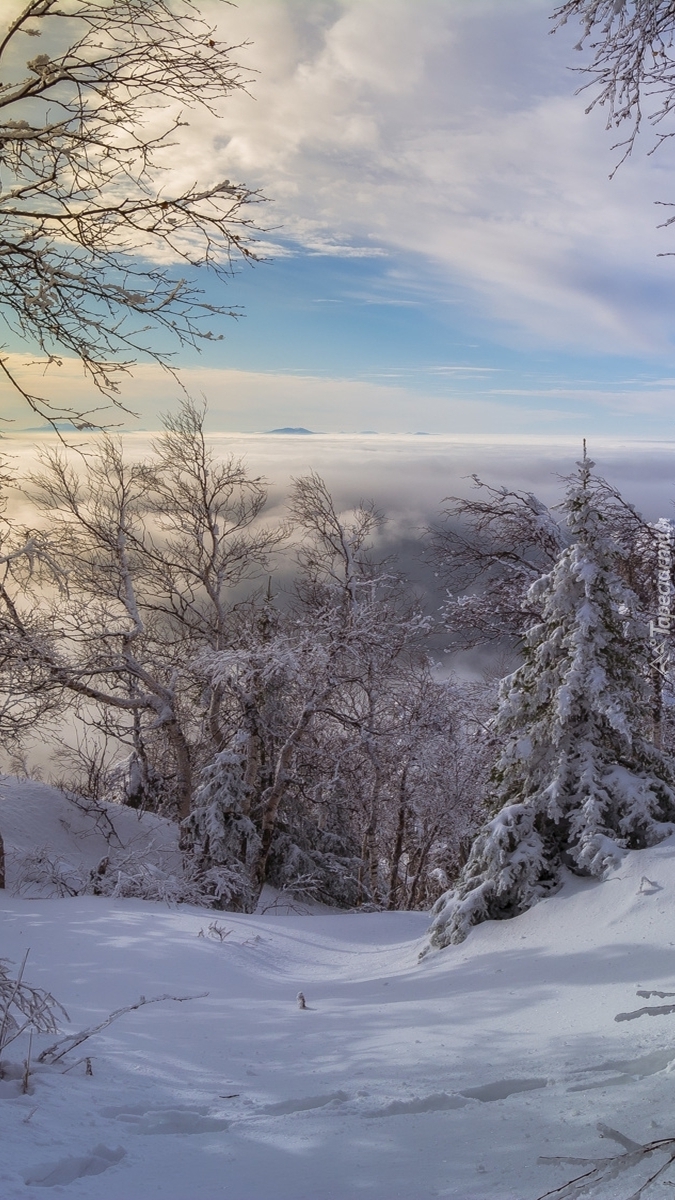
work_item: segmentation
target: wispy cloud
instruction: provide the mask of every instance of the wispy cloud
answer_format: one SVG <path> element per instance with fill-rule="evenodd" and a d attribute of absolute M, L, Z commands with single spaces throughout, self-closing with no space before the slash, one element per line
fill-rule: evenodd
<path fill-rule="evenodd" d="M 572 30 L 548 38 L 549 0 L 357 0 L 307 4 L 296 0 L 252 0 L 218 17 L 229 39 L 253 41 L 241 55 L 259 70 L 250 96 L 234 93 L 218 121 L 203 118 L 191 129 L 188 159 L 213 162 L 213 170 L 259 184 L 274 200 L 274 221 L 309 254 L 373 256 L 389 249 L 420 257 L 418 285 L 428 296 L 458 282 L 471 289 L 481 310 L 501 323 L 503 338 L 614 353 L 664 352 L 671 347 L 675 268 L 656 254 L 670 247 L 669 234 L 657 231 L 653 200 L 675 196 L 675 171 L 664 157 L 635 156 L 610 184 L 608 178 L 614 159 L 600 113 L 586 119 L 567 65 L 574 62 Z"/>
<path fill-rule="evenodd" d="M 470 438 L 480 430 L 487 436 L 509 436 L 517 442 L 527 435 L 548 437 L 554 429 L 561 437 L 603 433 L 611 415 L 615 437 L 635 431 L 635 414 L 640 418 L 639 437 L 657 437 L 675 402 L 675 388 L 658 388 L 650 380 L 638 389 L 554 385 L 531 389 L 495 385 L 495 372 L 490 368 L 445 367 L 429 384 L 430 371 L 411 373 L 394 366 L 359 376 L 323 374 L 299 368 L 285 371 L 251 371 L 197 365 L 181 370 L 178 381 L 152 364 L 140 364 L 126 383 L 122 398 L 130 410 L 140 414 L 140 428 L 158 428 L 162 414 L 175 409 L 185 392 L 208 401 L 210 429 L 251 432 L 283 426 L 303 426 L 317 431 L 354 433 L 369 428 L 388 434 L 419 430 Z M 60 367 L 52 364 L 46 371 L 17 353 L 9 356 L 11 368 L 20 380 L 34 384 L 37 371 L 45 393 L 56 403 L 92 404 L 92 392 L 76 360 L 62 359 Z M 8 434 L 34 424 L 23 404 L 0 382 L 0 406 Z M 118 413 L 120 429 L 135 426 L 124 413 Z M 116 414 L 107 414 L 113 423 Z"/>

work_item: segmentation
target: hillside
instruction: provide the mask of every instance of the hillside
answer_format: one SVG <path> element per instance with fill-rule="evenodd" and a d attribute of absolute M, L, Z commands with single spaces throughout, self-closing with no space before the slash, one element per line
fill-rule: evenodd
<path fill-rule="evenodd" d="M 568 879 L 561 892 L 514 921 L 480 925 L 463 944 L 417 961 L 428 920 L 420 913 L 242 915 L 95 896 L 48 898 L 3 894 L 2 955 L 18 962 L 30 947 L 26 979 L 50 990 L 70 1013 L 72 1031 L 96 1024 L 116 1008 L 162 994 L 195 997 L 180 1003 L 168 1000 L 129 1012 L 54 1067 L 37 1066 L 26 1096 L 11 1069 L 0 1083 L 4 1134 L 0 1157 L 0 1193 L 4 1200 L 39 1200 L 48 1188 L 77 1200 L 351 1200 L 359 1195 L 374 1200 L 532 1200 L 586 1168 L 538 1161 L 538 1157 L 622 1155 L 622 1146 L 599 1135 L 600 1122 L 639 1143 L 675 1133 L 672 1114 L 675 1014 L 659 1013 L 616 1022 L 615 1015 L 668 1006 L 669 1000 L 636 996 L 637 990 L 675 992 L 675 838 L 654 849 L 632 853 L 604 884 Z M 4 780 L 0 816 L 7 842 L 17 842 L 21 796 L 33 813 L 24 823 L 22 851 L 41 807 L 39 846 L 59 832 L 61 858 L 95 860 L 99 849 L 59 807 L 64 803 L 52 790 Z M 628 1197 L 640 1178 L 630 1171 L 595 1196 Z M 149 820 L 128 812 L 116 815 L 144 832 Z M 15 1063 L 26 1054 L 26 1044 L 7 1051 Z M 295 1003 L 299 989 L 307 996 L 304 1012 Z M 94 1076 L 85 1075 L 84 1054 L 90 1057 Z M 163 823 L 150 819 L 156 839 Z M 659 1182 L 648 1195 L 667 1194 Z"/>

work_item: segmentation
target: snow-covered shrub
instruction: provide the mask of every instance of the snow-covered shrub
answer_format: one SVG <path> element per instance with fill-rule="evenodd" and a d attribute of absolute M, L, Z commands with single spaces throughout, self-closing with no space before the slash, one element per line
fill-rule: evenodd
<path fill-rule="evenodd" d="M 173 904 L 186 903 L 210 907 L 232 907 L 241 891 L 241 871 L 223 865 L 204 868 L 189 855 L 177 866 L 175 854 L 154 854 L 152 862 L 142 853 L 113 852 L 101 860 L 97 867 L 89 870 L 50 853 L 46 847 L 17 857 L 15 863 L 16 877 L 14 889 L 19 895 L 56 896 L 98 895 L 113 898 L 132 898 Z"/>
<path fill-rule="evenodd" d="M 175 863 L 163 861 L 160 855 L 155 863 L 131 854 L 105 857 L 95 869 L 91 870 L 85 880 L 79 894 L 90 894 L 118 898 L 122 897 L 156 901 L 172 904 L 184 902 L 199 904 L 204 902 L 203 890 L 194 878 L 183 869 L 176 869 Z"/>
<path fill-rule="evenodd" d="M 472 925 L 482 920 L 507 918 L 524 911 L 559 884 L 562 866 L 598 878 L 619 862 L 626 849 L 651 846 L 675 830 L 675 781 L 666 757 L 649 742 L 653 709 L 649 646 L 637 615 L 636 598 L 621 580 L 619 554 L 601 508 L 594 501 L 592 463 L 585 457 L 569 486 L 565 506 L 573 542 L 561 555 L 553 570 L 531 586 L 530 599 L 542 612 L 541 622 L 528 631 L 524 665 L 502 682 L 495 734 L 503 746 L 492 775 L 491 818 L 480 832 L 456 888 L 442 896 L 432 911 L 431 944 L 440 947 L 463 939 Z"/>
<path fill-rule="evenodd" d="M 0 958 L 0 1054 L 25 1031 L 30 1029 L 40 1033 L 52 1033 L 57 1031 L 57 1020 L 61 1016 L 68 1020 L 68 1015 L 60 1003 L 46 990 L 33 987 L 25 982 L 23 977 L 27 958 L 27 952 L 18 972 L 13 974 L 8 960 Z M 4 1064 L 0 1061 L 0 1078 L 2 1077 Z"/>
<path fill-rule="evenodd" d="M 296 896 L 321 901 L 330 905 L 347 908 L 355 906 L 361 898 L 359 871 L 361 864 L 357 846 L 351 844 L 346 833 L 341 837 L 334 833 L 319 828 L 316 824 L 305 819 L 291 822 L 284 816 L 276 831 L 269 860 L 268 881 L 272 885 Z"/>
<path fill-rule="evenodd" d="M 32 896 L 76 896 L 83 890 L 83 875 L 73 864 L 51 851 L 47 845 L 28 852 L 15 856 L 15 877 L 14 890 L 20 895 L 28 893 Z"/>
<path fill-rule="evenodd" d="M 192 869 L 215 907 L 253 911 L 257 899 L 250 868 L 260 845 L 259 835 L 249 813 L 250 796 L 244 780 L 244 766 L 241 756 L 230 751 L 221 751 L 203 771 L 201 782 L 195 794 L 192 812 L 183 824 L 193 862 Z"/>

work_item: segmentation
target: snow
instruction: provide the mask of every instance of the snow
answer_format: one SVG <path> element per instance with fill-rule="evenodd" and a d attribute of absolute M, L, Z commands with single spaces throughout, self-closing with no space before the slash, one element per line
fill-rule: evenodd
<path fill-rule="evenodd" d="M 641 1009 L 670 1009 L 671 1002 L 637 992 L 675 992 L 675 837 L 653 848 L 629 853 L 604 883 L 567 877 L 563 889 L 514 920 L 481 924 L 462 943 L 418 960 L 429 919 L 424 913 L 296 913 L 277 909 L 252 916 L 139 901 L 86 896 L 51 898 L 0 894 L 4 914 L 1 954 L 18 962 L 30 946 L 26 980 L 49 990 L 68 1008 L 72 1031 L 99 1023 L 113 1009 L 166 993 L 195 999 L 155 1003 L 126 1014 L 54 1067 L 35 1066 L 29 1095 L 20 1095 L 20 1069 L 27 1045 L 8 1049 L 13 1068 L 0 1083 L 0 1195 L 3 1200 L 42 1200 L 50 1194 L 81 1200 L 349 1200 L 427 1200 L 531 1200 L 583 1169 L 537 1158 L 558 1156 L 601 1157 L 622 1153 L 621 1144 L 601 1138 L 600 1123 L 639 1143 L 671 1134 L 675 1062 L 675 1013 L 633 1015 Z M 1 781 L 0 826 L 12 852 L 59 838 L 58 854 L 77 866 L 78 854 L 94 865 L 106 837 L 84 830 L 61 795 L 38 784 Z M 114 815 L 128 837 L 170 837 L 162 822 L 119 809 Z M 604 1198 L 628 1196 L 636 1183 L 619 1179 L 597 1194 Z M 35 1056 L 54 1037 L 34 1040 Z M 85 1075 L 84 1053 L 91 1057 L 93 1076 Z M 301 988 L 308 1008 L 296 1003 Z"/>
<path fill-rule="evenodd" d="M 0 829 L 5 843 L 8 887 L 16 884 L 24 856 L 43 850 L 66 872 L 76 874 L 93 869 L 111 849 L 121 855 L 132 851 L 145 860 L 163 861 L 173 855 L 177 861 L 177 826 L 151 814 L 140 814 L 131 808 L 110 804 L 95 805 L 86 801 L 69 801 L 56 789 L 40 783 L 11 777 L 0 777 Z"/>

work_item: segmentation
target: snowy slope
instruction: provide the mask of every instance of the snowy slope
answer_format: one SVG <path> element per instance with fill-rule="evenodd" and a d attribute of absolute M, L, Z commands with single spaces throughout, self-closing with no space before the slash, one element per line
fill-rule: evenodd
<path fill-rule="evenodd" d="M 2 954 L 17 961 L 30 946 L 27 975 L 32 984 L 48 987 L 68 1008 L 74 1029 L 95 1024 L 114 1008 L 163 993 L 198 997 L 182 1003 L 167 1001 L 128 1013 L 70 1057 L 91 1054 L 94 1077 L 85 1076 L 83 1062 L 64 1076 L 58 1068 L 37 1069 L 26 1097 L 11 1078 L 1 1082 L 0 1197 L 36 1200 L 50 1194 L 91 1200 L 308 1200 L 426 1200 L 533 1200 L 583 1168 L 537 1161 L 539 1156 L 606 1156 L 623 1152 L 615 1142 L 600 1139 L 600 1121 L 639 1142 L 674 1132 L 675 1013 L 615 1021 L 615 1015 L 670 1004 L 668 999 L 637 997 L 637 989 L 675 991 L 675 839 L 652 850 L 631 854 L 606 883 L 569 880 L 561 892 L 514 921 L 479 925 L 464 944 L 417 961 L 428 919 L 422 914 L 241 915 L 93 897 L 34 900 L 3 895 Z M 637 1185 L 630 1177 L 595 1195 L 626 1198 Z M 309 1010 L 299 1011 L 294 997 L 303 990 Z M 225 937 L 208 933 L 214 918 Z M 673 1194 L 660 1183 L 653 1195 Z"/>
<path fill-rule="evenodd" d="M 46 872 L 34 861 L 36 856 L 46 856 L 64 882 L 84 877 L 106 856 L 121 864 L 131 857 L 177 870 L 180 865 L 177 826 L 167 820 L 150 814 L 141 814 L 128 807 L 102 803 L 97 805 L 83 800 L 70 799 L 56 789 L 41 783 L 9 776 L 0 776 L 0 829 L 5 845 L 7 886 L 34 894 L 54 892 L 54 887 L 36 884 L 38 875 L 44 880 Z"/>

